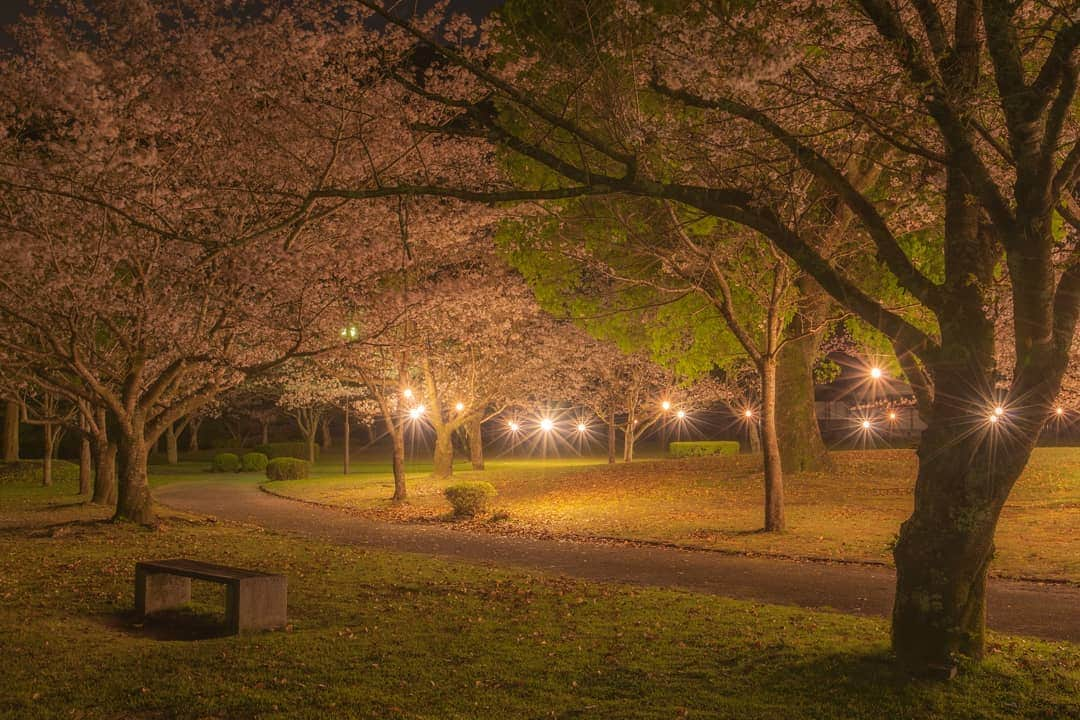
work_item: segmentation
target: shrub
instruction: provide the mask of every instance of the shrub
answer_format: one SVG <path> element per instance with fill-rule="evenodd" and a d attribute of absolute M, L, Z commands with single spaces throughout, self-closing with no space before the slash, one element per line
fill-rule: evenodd
<path fill-rule="evenodd" d="M 455 515 L 461 517 L 473 517 L 486 511 L 490 499 L 496 495 L 496 490 L 490 483 L 483 481 L 469 481 L 455 484 L 448 487 L 444 490 L 444 495 L 453 507 Z"/>
<path fill-rule="evenodd" d="M 42 484 L 42 460 L 21 460 L 16 462 L 6 463 L 0 463 L 0 484 Z M 52 477 L 53 483 L 75 482 L 78 478 L 79 466 L 75 463 L 54 459 L 52 465 Z"/>
<path fill-rule="evenodd" d="M 306 442 L 279 442 L 255 446 L 254 451 L 264 454 L 270 459 L 285 457 L 304 459 L 308 458 L 308 446 Z M 317 443 L 315 446 L 315 459 L 319 459 L 320 448 Z"/>
<path fill-rule="evenodd" d="M 679 458 L 684 457 L 697 457 L 713 455 L 735 455 L 739 453 L 740 447 L 738 441 L 692 441 L 690 442 L 670 442 L 669 447 L 669 454 L 673 457 Z"/>
<path fill-rule="evenodd" d="M 236 472 L 240 470 L 241 465 L 239 456 L 234 453 L 217 453 L 212 460 L 212 470 L 216 472 Z"/>
<path fill-rule="evenodd" d="M 247 472 L 259 472 L 266 469 L 268 462 L 268 458 L 264 453 L 258 452 L 250 452 L 244 454 L 241 458 L 241 470 Z"/>
<path fill-rule="evenodd" d="M 270 460 L 267 464 L 265 470 L 267 478 L 272 481 L 306 479 L 309 472 L 309 463 L 304 460 L 288 457 L 279 457 Z"/>

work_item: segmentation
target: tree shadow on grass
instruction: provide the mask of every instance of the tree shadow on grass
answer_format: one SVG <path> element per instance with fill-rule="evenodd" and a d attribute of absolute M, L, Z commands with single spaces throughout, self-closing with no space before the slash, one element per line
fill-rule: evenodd
<path fill-rule="evenodd" d="M 111 613 L 105 616 L 103 624 L 126 635 L 164 641 L 195 641 L 232 636 L 223 613 L 213 611 L 201 605 L 186 605 L 180 607 L 159 611 L 146 618 L 141 617 L 132 610 Z"/>

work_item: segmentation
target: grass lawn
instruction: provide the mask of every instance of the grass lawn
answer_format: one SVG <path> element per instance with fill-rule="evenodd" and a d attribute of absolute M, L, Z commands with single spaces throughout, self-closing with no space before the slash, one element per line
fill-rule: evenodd
<path fill-rule="evenodd" d="M 791 475 L 784 479 L 789 530 L 781 534 L 760 534 L 763 493 L 757 456 L 642 461 L 612 466 L 595 459 L 531 460 L 495 460 L 482 472 L 457 471 L 454 479 L 487 479 L 499 492 L 493 507 L 500 521 L 476 524 L 478 528 L 585 536 L 614 537 L 743 552 L 891 563 L 891 545 L 901 522 L 910 514 L 916 465 L 914 451 L 905 450 L 836 452 L 834 472 Z M 1014 490 L 1000 520 L 992 572 L 1002 576 L 1061 579 L 1080 583 L 1080 448 L 1039 448 Z M 389 505 L 392 485 L 386 464 L 371 462 L 346 478 L 331 458 L 325 460 L 309 480 L 268 483 L 268 490 L 291 497 L 342 506 L 390 518 L 410 520 L 441 518 L 450 510 L 440 491 L 449 483 L 428 480 L 425 468 L 417 468 L 409 480 L 410 502 L 403 508 Z"/>
<path fill-rule="evenodd" d="M 690 718 L 845 718 L 1080 718 L 1080 646 L 992 635 L 989 659 L 949 685 L 903 681 L 888 662 L 886 624 L 879 620 L 748 603 L 688 593 L 598 584 L 299 540 L 235 525 L 168 518 L 158 531 L 91 521 L 103 511 L 63 504 L 65 487 L 44 491 L 0 486 L 0 516 L 10 522 L 0 533 L 0 637 L 5 669 L 0 676 L 0 717 L 9 718 Z M 139 625 L 130 615 L 135 560 L 184 556 L 287 573 L 291 625 L 287 631 L 214 638 L 211 613 L 220 609 L 220 589 L 196 583 L 195 601 L 170 624 Z M 58 518 L 80 522 L 48 526 Z"/>

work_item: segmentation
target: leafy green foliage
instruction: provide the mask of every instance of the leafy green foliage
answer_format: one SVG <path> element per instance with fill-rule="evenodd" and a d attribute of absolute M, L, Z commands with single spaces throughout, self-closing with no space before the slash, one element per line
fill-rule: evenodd
<path fill-rule="evenodd" d="M 289 457 L 278 457 L 270 460 L 267 464 L 265 468 L 266 475 L 268 479 L 273 481 L 288 480 L 297 480 L 307 478 L 309 473 L 309 463 L 305 460 Z"/>
<path fill-rule="evenodd" d="M 260 472 L 266 469 L 269 460 L 266 454 L 259 452 L 250 452 L 244 454 L 241 458 L 241 469 L 245 472 Z"/>
<path fill-rule="evenodd" d="M 241 468 L 241 462 L 239 457 L 234 453 L 225 452 L 227 453 L 219 453 L 215 455 L 212 461 L 212 470 L 216 472 L 238 472 Z"/>
<path fill-rule="evenodd" d="M 468 481 L 454 484 L 444 489 L 444 495 L 453 507 L 455 515 L 459 517 L 472 517 L 486 512 L 489 500 L 497 494 L 493 485 L 485 481 Z"/>
<path fill-rule="evenodd" d="M 737 455 L 741 449 L 738 441 L 687 441 L 685 442 L 673 442 L 669 444 L 669 454 L 674 458 L 695 457 L 702 457 L 712 455 Z"/>

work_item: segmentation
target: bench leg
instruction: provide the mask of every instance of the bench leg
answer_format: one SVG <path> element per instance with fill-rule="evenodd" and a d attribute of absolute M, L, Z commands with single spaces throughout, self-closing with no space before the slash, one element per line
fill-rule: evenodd
<path fill-rule="evenodd" d="M 286 611 L 287 601 L 287 582 L 284 576 L 244 578 L 228 585 L 227 596 L 226 620 L 231 632 L 237 633 L 245 631 L 271 629 L 283 627 L 287 621 Z"/>
<path fill-rule="evenodd" d="M 162 573 L 150 573 L 137 568 L 135 584 L 135 599 L 136 611 L 138 615 L 144 617 L 158 611 L 179 606 L 190 602 L 191 596 L 191 582 L 189 578 Z"/>

